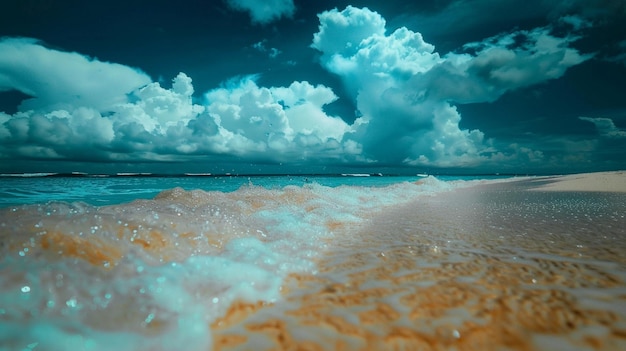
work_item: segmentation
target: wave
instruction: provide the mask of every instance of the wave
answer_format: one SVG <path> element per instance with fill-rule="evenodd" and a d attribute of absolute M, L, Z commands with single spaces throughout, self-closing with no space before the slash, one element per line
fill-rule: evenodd
<path fill-rule="evenodd" d="M 80 335 L 88 335 L 95 343 L 104 345 L 109 341 L 102 333 L 112 328 L 116 330 L 134 330 L 145 338 L 158 330 L 174 343 L 185 341 L 194 345 L 205 345 L 211 341 L 206 335 L 194 330 L 224 314 L 227 307 L 236 300 L 272 302 L 279 298 L 282 280 L 293 272 L 315 273 L 314 259 L 328 246 L 336 231 L 363 223 L 372 212 L 384 206 L 408 201 L 441 188 L 441 183 L 431 178 L 430 184 L 401 184 L 378 190 L 355 187 L 330 188 L 314 184 L 270 190 L 250 185 L 232 193 L 191 191 L 175 188 L 162 192 L 152 200 L 139 200 L 114 206 L 98 207 L 80 203 L 51 202 L 0 211 L 2 267 L 18 265 L 19 269 L 2 278 L 0 298 L 3 306 L 14 306 L 3 311 L 10 322 L 2 321 L 3 330 L 10 330 L 18 325 L 30 325 L 29 331 L 16 339 L 16 343 L 35 337 L 44 328 L 51 344 L 63 343 L 71 327 L 78 328 Z M 138 342 L 124 341 L 133 350 Z"/>
<path fill-rule="evenodd" d="M 481 183 L 477 181 L 444 182 L 429 176 L 417 182 L 405 182 L 383 187 L 340 186 L 332 188 L 313 183 L 272 189 L 249 185 L 232 192 L 173 189 L 163 191 L 153 199 L 99 207 L 80 202 L 50 202 L 45 204 L 27 205 L 0 210 L 0 316 L 0 338 L 7 347 L 22 348 L 36 339 L 45 344 L 49 350 L 72 349 L 108 350 L 114 346 L 121 350 L 168 350 L 189 344 L 188 350 L 211 349 L 212 337 L 208 330 L 236 302 L 271 304 L 281 299 L 286 277 L 295 274 L 318 274 L 316 262 L 328 249 L 360 240 L 351 234 L 367 223 L 375 213 L 437 193 Z"/>
<path fill-rule="evenodd" d="M 13 177 L 26 178 L 41 177 L 45 177 L 57 175 L 59 173 L 45 173 L 41 172 L 39 173 L 6 173 L 0 174 L 0 177 Z"/>

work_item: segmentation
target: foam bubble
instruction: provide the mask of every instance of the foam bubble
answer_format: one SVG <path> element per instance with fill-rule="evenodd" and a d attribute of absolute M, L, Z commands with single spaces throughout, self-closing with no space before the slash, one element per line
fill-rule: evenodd
<path fill-rule="evenodd" d="M 0 210 L 0 299 L 3 307 L 0 311 L 0 339 L 7 348 L 43 347 L 47 350 L 83 349 L 88 350 L 170 350 L 185 345 L 188 350 L 206 350 L 212 346 L 211 327 L 236 304 L 271 304 L 281 299 L 286 277 L 295 274 L 318 274 L 316 260 L 330 248 L 355 240 L 348 234 L 383 208 L 412 200 L 421 196 L 464 185 L 441 182 L 431 177 L 416 183 L 403 183 L 381 188 L 345 187 L 329 188 L 315 183 L 272 190 L 248 185 L 233 193 L 191 191 L 175 188 L 162 192 L 152 200 L 139 200 L 114 206 L 98 207 L 82 203 L 52 202 Z"/>

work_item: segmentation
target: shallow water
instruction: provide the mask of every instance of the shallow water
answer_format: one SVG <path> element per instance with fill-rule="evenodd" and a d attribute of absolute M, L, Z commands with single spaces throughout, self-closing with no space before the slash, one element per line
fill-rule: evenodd
<path fill-rule="evenodd" d="M 153 199 L 102 207 L 78 203 L 52 203 L 9 208 L 0 211 L 0 349 L 73 350 L 167 350 L 248 349 L 291 349 L 296 345 L 310 349 L 517 349 L 625 349 L 626 343 L 626 218 L 625 194 L 527 192 L 525 182 L 500 181 L 493 184 L 441 182 L 431 177 L 417 184 L 406 182 L 383 187 L 327 187 L 317 184 L 279 188 L 246 187 L 230 193 L 171 189 Z"/>
<path fill-rule="evenodd" d="M 24 204 L 34 204 L 52 201 L 61 201 L 72 202 L 79 201 L 98 206 L 113 205 L 140 199 L 152 199 L 162 191 L 178 187 L 188 190 L 200 189 L 207 191 L 234 192 L 243 186 L 253 185 L 269 189 L 280 189 L 286 186 L 302 186 L 308 184 L 317 184 L 329 187 L 347 186 L 378 187 L 405 182 L 413 182 L 423 177 L 415 176 L 367 176 L 315 175 L 273 176 L 239 176 L 233 175 L 197 176 L 169 176 L 147 175 L 140 176 L 90 175 L 84 174 L 69 176 L 46 174 L 0 174 L 0 208 Z M 442 176 L 437 179 L 445 181 L 485 179 L 485 177 L 471 176 Z M 506 179 L 510 177 L 502 176 L 491 176 L 486 179 Z"/>

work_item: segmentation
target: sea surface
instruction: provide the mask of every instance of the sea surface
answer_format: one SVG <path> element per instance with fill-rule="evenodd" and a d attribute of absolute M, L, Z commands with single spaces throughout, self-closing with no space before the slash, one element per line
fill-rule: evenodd
<path fill-rule="evenodd" d="M 43 173 L 28 173 L 26 174 L 0 174 L 0 208 L 14 205 L 40 203 L 51 201 L 83 202 L 94 205 L 110 205 L 128 202 L 138 199 L 151 199 L 162 191 L 178 187 L 188 190 L 198 189 L 208 191 L 232 192 L 246 186 L 258 186 L 270 189 L 278 189 L 287 186 L 300 186 L 313 183 L 330 187 L 345 185 L 377 187 L 398 183 L 415 181 L 426 176 L 381 176 L 374 174 L 292 175 L 217 175 L 199 174 L 163 175 L 128 173 L 104 175 L 100 174 L 73 173 L 69 174 Z M 441 181 L 488 179 L 506 179 L 512 176 L 438 176 Z"/>
<path fill-rule="evenodd" d="M 344 175 L 324 176 L 163 176 L 127 174 L 112 176 L 31 174 L 0 176 L 0 350 L 274 350 L 278 349 L 337 350 L 397 349 L 414 350 L 626 350 L 626 193 L 544 192 L 535 188 L 551 178 Z"/>

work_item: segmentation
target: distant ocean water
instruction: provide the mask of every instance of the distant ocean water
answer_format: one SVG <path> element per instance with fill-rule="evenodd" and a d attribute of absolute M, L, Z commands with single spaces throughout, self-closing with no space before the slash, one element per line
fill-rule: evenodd
<path fill-rule="evenodd" d="M 335 187 L 343 185 L 380 187 L 396 183 L 416 181 L 425 176 L 380 176 L 376 174 L 295 175 L 202 175 L 198 174 L 160 175 L 128 173 L 108 175 L 79 173 L 69 174 L 41 173 L 27 173 L 23 174 L 0 174 L 0 208 L 14 205 L 42 203 L 49 201 L 83 202 L 93 205 L 109 205 L 129 202 L 138 199 L 151 199 L 161 191 L 177 187 L 187 190 L 199 189 L 209 191 L 232 192 L 244 186 L 254 185 L 270 189 L 281 188 L 288 185 L 297 186 L 314 183 L 331 187 Z M 505 179 L 511 176 L 438 176 L 441 181 L 483 179 Z"/>
<path fill-rule="evenodd" d="M 0 350 L 194 350 L 271 350 L 284 349 L 366 350 L 373 349 L 437 350 L 626 349 L 626 194 L 532 192 L 534 178 L 484 177 L 367 176 L 360 174 L 325 176 L 178 176 L 130 175 L 108 176 L 32 174 L 0 177 Z"/>

